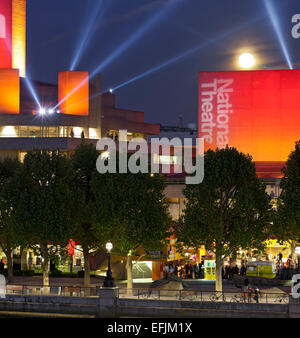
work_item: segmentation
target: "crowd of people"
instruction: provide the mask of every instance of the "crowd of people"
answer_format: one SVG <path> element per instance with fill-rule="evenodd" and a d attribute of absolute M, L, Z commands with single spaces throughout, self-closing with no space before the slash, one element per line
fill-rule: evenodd
<path fill-rule="evenodd" d="M 182 279 L 203 279 L 204 277 L 204 262 L 198 263 L 186 263 L 180 264 L 180 262 L 176 262 L 172 263 L 168 263 L 164 265 L 164 270 L 163 268 L 164 276 L 166 279 L 169 275 L 173 275 Z"/>
<path fill-rule="evenodd" d="M 200 263 L 196 262 L 183 262 L 177 261 L 165 264 L 163 270 L 165 278 L 171 275 L 177 276 L 182 279 L 205 279 L 204 267 L 204 263 L 203 259 Z M 276 266 L 277 278 L 284 280 L 291 280 L 292 276 L 298 272 L 298 267 L 294 266 L 291 261 L 291 257 L 288 258 L 286 262 L 282 263 L 282 255 L 278 255 L 276 262 Z M 233 266 L 226 263 L 222 268 L 222 278 L 230 280 L 236 275 L 244 276 L 246 275 L 247 265 L 243 262 L 240 267 L 236 264 Z"/>
<path fill-rule="evenodd" d="M 233 275 L 246 275 L 246 268 L 245 264 L 242 264 L 242 265 L 239 269 L 238 265 L 233 266 L 233 267 L 229 265 L 225 265 L 225 268 L 223 265 L 222 272 L 222 278 L 225 279 L 232 279 L 233 277 Z"/>
<path fill-rule="evenodd" d="M 184 263 L 176 262 L 166 263 L 163 269 L 165 279 L 170 275 L 176 276 L 182 279 L 205 279 L 204 272 L 204 261 L 192 263 Z M 232 267 L 226 264 L 222 269 L 222 279 L 232 279 L 234 274 L 246 275 L 246 268 L 243 263 L 240 268 L 236 265 Z"/>
<path fill-rule="evenodd" d="M 276 261 L 276 265 L 277 277 L 282 280 L 291 280 L 291 279 L 293 275 L 298 273 L 299 267 L 298 267 L 293 263 L 291 255 L 288 258 L 286 262 L 283 262 L 282 258 L 282 254 L 280 253 L 277 257 Z"/>

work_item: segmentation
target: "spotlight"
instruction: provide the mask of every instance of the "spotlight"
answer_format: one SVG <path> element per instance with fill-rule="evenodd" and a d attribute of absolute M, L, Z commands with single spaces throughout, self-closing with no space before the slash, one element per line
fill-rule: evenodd
<path fill-rule="evenodd" d="M 168 14 L 175 4 L 179 4 L 183 2 L 180 0 L 173 0 L 172 6 L 168 4 L 164 5 L 162 9 L 154 16 L 152 17 L 141 27 L 131 36 L 124 42 L 108 57 L 102 62 L 90 73 L 89 78 L 91 79 L 97 74 L 103 70 L 106 66 L 112 62 L 123 53 L 128 49 L 148 31 L 152 27 L 160 20 Z M 77 86 L 60 101 L 55 107 L 56 108 L 61 104 L 69 97 L 83 86 L 86 81 L 84 81 Z M 71 69 L 74 69 L 75 65 L 73 62 Z"/>
<path fill-rule="evenodd" d="M 91 77 L 100 72 L 111 63 L 118 57 L 127 50 L 135 43 L 141 38 L 153 27 L 160 21 L 165 17 L 170 14 L 171 10 L 174 10 L 175 6 L 180 4 L 183 2 L 180 0 L 175 0 L 172 2 L 167 2 L 162 7 L 159 12 L 149 18 L 145 23 L 145 24 L 138 29 L 125 41 L 108 57 L 101 63 L 97 67 L 91 74 Z"/>
<path fill-rule="evenodd" d="M 171 65 L 180 61 L 185 58 L 198 52 L 202 49 L 210 45 L 218 42 L 224 39 L 240 30 L 245 28 L 250 25 L 251 25 L 265 17 L 265 15 L 261 15 L 244 23 L 241 25 L 234 27 L 227 31 L 223 32 L 220 35 L 210 39 L 208 39 L 200 44 L 190 49 L 159 64 L 150 69 L 146 70 L 145 72 L 135 76 L 128 80 L 112 88 L 114 91 L 120 88 L 130 84 L 138 80 L 156 72 Z"/>
<path fill-rule="evenodd" d="M 36 103 L 39 107 L 41 110 L 41 106 L 38 98 L 37 93 L 33 85 L 27 76 L 26 78 L 25 76 L 25 82 L 30 92 Z"/>
<path fill-rule="evenodd" d="M 40 116 L 41 115 L 45 115 L 46 111 L 45 108 L 41 108 L 39 111 Z"/>
<path fill-rule="evenodd" d="M 49 115 L 50 114 L 53 114 L 54 112 L 54 108 L 53 110 L 52 108 L 48 110 Z"/>
<path fill-rule="evenodd" d="M 100 19 L 103 15 L 104 11 L 103 5 L 104 1 L 99 1 L 99 0 L 95 2 L 96 4 L 95 8 L 93 8 L 92 15 L 88 19 L 88 23 L 85 29 L 84 33 L 81 37 L 81 39 L 78 44 L 75 55 L 74 56 L 73 61 L 71 65 L 70 70 L 74 70 L 76 67 L 79 61 L 81 56 L 84 51 L 84 47 L 85 47 L 95 25 L 97 19 L 98 23 Z M 99 13 L 101 14 L 99 19 Z"/>
<path fill-rule="evenodd" d="M 281 26 L 279 19 L 278 12 L 277 14 L 274 6 L 270 0 L 264 0 L 265 7 L 267 12 L 269 16 L 273 27 L 276 33 L 282 52 L 290 69 L 294 69 L 293 68 L 292 62 L 290 57 L 285 39 L 282 31 Z"/>
<path fill-rule="evenodd" d="M 109 89 L 109 93 L 112 94 L 113 94 L 113 89 Z"/>
<path fill-rule="evenodd" d="M 60 112 L 60 110 L 56 110 L 56 113 L 59 114 Z"/>

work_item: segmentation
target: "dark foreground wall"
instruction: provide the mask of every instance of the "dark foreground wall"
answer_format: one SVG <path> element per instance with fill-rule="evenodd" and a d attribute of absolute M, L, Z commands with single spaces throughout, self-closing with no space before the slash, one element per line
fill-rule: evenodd
<path fill-rule="evenodd" d="M 300 301 L 291 299 L 289 304 L 272 304 L 240 303 L 206 302 L 171 300 L 149 300 L 129 298 L 118 298 L 117 288 L 109 289 L 99 289 L 99 297 L 71 297 L 49 296 L 19 295 L 6 295 L 6 298 L 0 298 L 0 311 L 31 312 L 88 315 L 94 315 L 97 317 L 122 317 L 126 316 L 147 317 L 193 317 L 210 318 L 223 317 L 231 318 L 235 317 L 258 318 L 300 318 Z"/>

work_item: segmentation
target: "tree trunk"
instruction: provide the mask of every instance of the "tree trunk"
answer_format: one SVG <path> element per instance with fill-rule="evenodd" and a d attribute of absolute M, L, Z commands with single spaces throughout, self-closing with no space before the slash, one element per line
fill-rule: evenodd
<path fill-rule="evenodd" d="M 21 253 L 21 269 L 22 271 L 27 270 L 28 270 L 28 259 L 27 261 L 28 250 L 25 248 L 21 247 L 20 249 Z"/>
<path fill-rule="evenodd" d="M 87 246 L 86 245 L 82 245 L 84 260 L 84 285 L 85 287 L 89 287 L 90 285 L 90 273 L 89 256 L 89 250 Z"/>
<path fill-rule="evenodd" d="M 49 286 L 49 256 L 48 251 L 47 244 L 42 244 L 41 247 L 41 252 L 43 259 L 43 285 L 45 286 Z"/>
<path fill-rule="evenodd" d="M 128 254 L 126 263 L 127 279 L 127 293 L 128 295 L 132 294 L 133 283 L 132 274 L 132 258 L 131 254 Z"/>
<path fill-rule="evenodd" d="M 216 284 L 216 291 L 218 291 L 222 292 L 222 274 L 223 260 L 221 256 L 218 252 L 218 250 L 216 250 Z"/>
<path fill-rule="evenodd" d="M 6 250 L 5 249 L 5 253 L 7 260 L 8 277 L 8 283 L 12 283 L 13 281 L 13 267 L 12 250 L 10 249 Z"/>

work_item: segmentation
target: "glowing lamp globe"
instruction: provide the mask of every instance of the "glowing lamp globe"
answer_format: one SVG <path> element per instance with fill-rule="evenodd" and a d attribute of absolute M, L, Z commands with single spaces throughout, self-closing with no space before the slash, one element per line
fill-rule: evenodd
<path fill-rule="evenodd" d="M 113 244 L 110 242 L 106 243 L 106 249 L 109 253 L 112 249 L 113 247 Z"/>
<path fill-rule="evenodd" d="M 248 69 L 252 68 L 255 64 L 255 60 L 253 55 L 249 53 L 244 53 L 239 56 L 239 64 L 241 68 Z"/>

